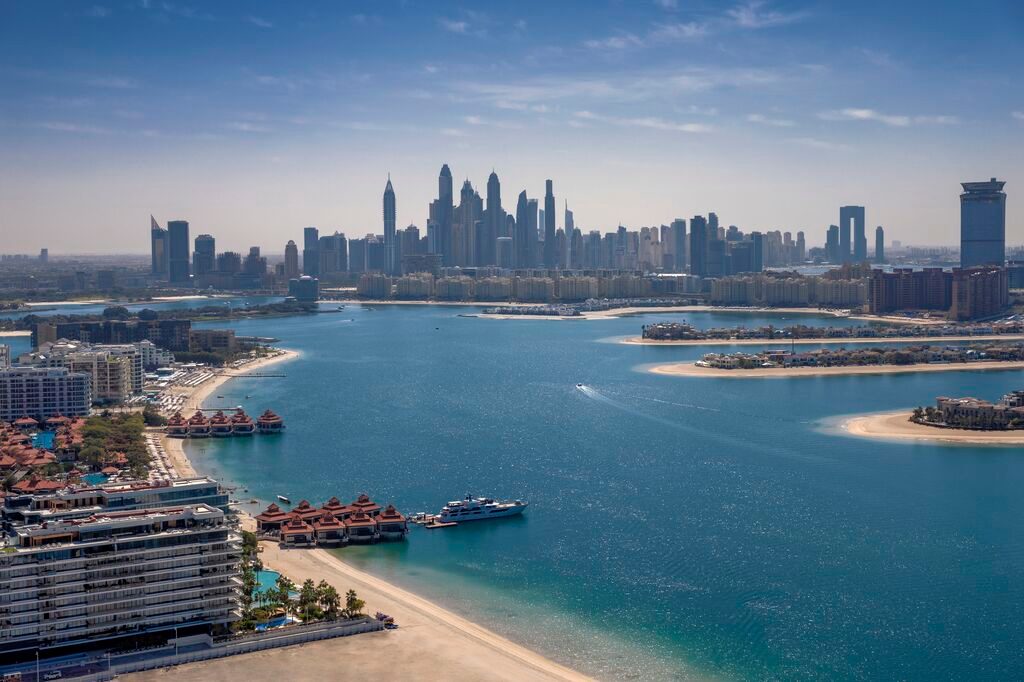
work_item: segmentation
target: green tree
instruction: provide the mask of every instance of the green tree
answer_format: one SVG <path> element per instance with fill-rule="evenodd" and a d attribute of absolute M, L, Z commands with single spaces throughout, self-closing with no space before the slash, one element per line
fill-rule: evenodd
<path fill-rule="evenodd" d="M 273 593 L 273 598 L 280 606 L 284 608 L 286 612 L 290 612 L 293 606 L 291 594 L 295 589 L 294 583 L 284 575 L 280 575 L 277 579 Z"/>
<path fill-rule="evenodd" d="M 911 419 L 913 421 L 919 421 L 923 418 L 924 411 L 922 407 L 918 406 L 919 407 L 914 408 Z"/>
<path fill-rule="evenodd" d="M 339 616 L 340 604 L 340 596 L 336 589 L 322 580 L 317 589 L 320 607 L 328 619 L 333 620 Z"/>
<path fill-rule="evenodd" d="M 348 618 L 356 618 L 362 615 L 362 610 L 365 606 L 364 600 L 359 599 L 355 591 L 350 589 L 346 592 L 344 615 Z"/>
<path fill-rule="evenodd" d="M 299 599 L 299 611 L 303 621 L 308 621 L 319 617 L 320 611 L 318 604 L 318 591 L 312 579 L 307 579 L 303 584 L 300 590 Z"/>

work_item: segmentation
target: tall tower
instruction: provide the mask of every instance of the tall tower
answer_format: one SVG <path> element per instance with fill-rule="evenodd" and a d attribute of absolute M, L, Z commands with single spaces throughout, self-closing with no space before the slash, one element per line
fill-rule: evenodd
<path fill-rule="evenodd" d="M 319 238 L 318 229 L 315 227 L 306 227 L 303 231 L 303 273 L 310 276 L 320 276 Z"/>
<path fill-rule="evenodd" d="M 875 249 L 874 258 L 875 262 L 880 264 L 885 262 L 884 243 L 884 228 L 880 225 L 876 227 L 875 234 Z"/>
<path fill-rule="evenodd" d="M 286 278 L 293 279 L 299 277 L 299 266 L 297 245 L 293 240 L 289 240 L 286 245 L 284 253 L 284 273 Z"/>
<path fill-rule="evenodd" d="M 573 212 L 568 208 L 566 200 L 564 212 L 564 227 L 566 239 L 565 259 L 563 265 L 564 269 L 572 269 L 573 265 L 573 237 L 575 230 Z"/>
<path fill-rule="evenodd" d="M 194 249 L 192 261 L 193 273 L 196 277 L 213 272 L 216 266 L 215 238 L 207 234 L 203 234 L 196 237 L 194 241 Z"/>
<path fill-rule="evenodd" d="M 544 251 L 544 265 L 548 268 L 554 268 L 558 266 L 558 255 L 556 242 L 555 211 L 555 201 L 553 193 L 553 182 L 549 178 L 546 182 L 546 189 L 544 201 L 544 234 L 545 238 Z"/>
<path fill-rule="evenodd" d="M 692 218 L 690 224 L 691 228 L 690 235 L 690 274 L 700 277 L 707 276 L 707 246 L 709 227 L 705 218 L 699 215 Z"/>
<path fill-rule="evenodd" d="M 514 263 L 516 268 L 520 269 L 533 267 L 532 250 L 533 241 L 530 237 L 531 222 L 529 218 L 529 201 L 525 190 L 523 190 L 518 197 L 516 212 L 515 231 L 513 242 L 515 255 Z"/>
<path fill-rule="evenodd" d="M 440 172 L 438 184 L 438 199 L 431 205 L 430 220 L 435 223 L 435 239 L 434 244 L 435 252 L 441 254 L 443 264 L 447 266 L 453 265 L 452 242 L 453 185 L 451 172 L 447 164 L 443 164 Z"/>
<path fill-rule="evenodd" d="M 385 268 L 386 274 L 396 274 L 398 270 L 397 265 L 396 232 L 396 199 L 389 173 L 383 196 L 383 220 L 384 234 Z"/>
<path fill-rule="evenodd" d="M 169 239 L 168 258 L 168 270 L 170 284 L 190 284 L 190 274 L 189 225 L 187 221 L 169 221 L 167 230 Z"/>
<path fill-rule="evenodd" d="M 151 273 L 155 276 L 163 278 L 167 277 L 169 264 L 169 254 L 168 233 L 166 229 L 160 227 L 155 219 L 151 214 Z"/>
<path fill-rule="evenodd" d="M 488 178 L 486 190 L 486 201 L 481 233 L 477 241 L 477 265 L 492 265 L 497 264 L 497 238 L 502 237 L 512 237 L 511 233 L 506 235 L 506 216 L 501 204 L 501 194 L 499 178 L 493 170 Z"/>
<path fill-rule="evenodd" d="M 1005 230 L 1006 194 L 1002 190 L 1006 181 L 999 181 L 994 177 L 987 182 L 971 182 L 961 183 L 964 191 L 960 196 L 961 204 L 961 268 L 993 264 L 1002 266 L 1005 261 Z"/>
<path fill-rule="evenodd" d="M 865 210 L 863 206 L 841 206 L 840 211 L 840 220 L 839 224 L 840 232 L 840 260 L 844 263 L 853 261 L 859 263 L 867 259 L 867 244 L 865 230 Z M 852 246 L 851 243 L 851 221 L 852 223 Z"/>

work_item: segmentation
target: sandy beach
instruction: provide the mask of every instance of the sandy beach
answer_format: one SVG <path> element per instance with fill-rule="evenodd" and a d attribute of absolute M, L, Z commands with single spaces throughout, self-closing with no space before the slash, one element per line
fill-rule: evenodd
<path fill-rule="evenodd" d="M 692 377 L 745 379 L 750 378 L 800 378 L 804 377 L 910 373 L 927 372 L 1016 370 L 1024 369 L 1024 361 L 1012 361 L 1008 362 L 981 362 L 938 364 L 887 365 L 877 366 L 816 367 L 737 369 L 733 370 L 703 367 L 699 367 L 693 362 L 658 365 L 648 370 L 653 373 L 673 376 Z"/>
<path fill-rule="evenodd" d="M 297 351 L 281 350 L 278 354 L 256 360 L 236 369 L 222 369 L 212 378 L 194 388 L 173 387 L 170 392 L 186 395 L 187 399 L 181 411 L 186 416 L 199 407 L 225 383 L 239 375 L 259 370 L 275 364 L 300 357 Z M 184 439 L 169 437 L 161 432 L 161 444 L 176 472 L 182 477 L 195 476 L 195 471 L 184 451 Z"/>
<path fill-rule="evenodd" d="M 840 428 L 850 435 L 869 438 L 905 441 L 924 441 L 936 443 L 984 445 L 1024 445 L 1024 431 L 977 431 L 939 428 L 910 422 L 911 409 L 902 411 L 855 416 L 841 421 Z"/>
<path fill-rule="evenodd" d="M 712 339 L 690 340 L 656 340 L 633 337 L 621 340 L 620 343 L 630 345 L 673 346 L 754 345 L 759 346 L 772 345 L 777 346 L 802 345 L 896 343 L 931 343 L 985 341 L 1017 341 L 1024 340 L 1024 335 L 1018 334 L 998 335 L 915 337 L 886 337 L 795 339 Z"/>
<path fill-rule="evenodd" d="M 345 677 L 384 677 L 402 680 L 431 680 L 447 678 L 480 682 L 496 680 L 521 681 L 586 680 L 591 678 L 571 670 L 409 592 L 348 565 L 324 549 L 281 549 L 276 542 L 261 542 L 261 556 L 265 565 L 288 576 L 299 585 L 308 577 L 319 583 L 323 578 L 343 592 L 354 588 L 366 603 L 366 613 L 382 611 L 395 617 L 400 629 L 317 642 L 144 673 L 127 675 L 123 678 L 141 681 L 173 679 L 177 682 L 203 681 L 212 679 L 278 682 L 282 679 L 338 679 L 339 661 L 344 661 Z M 278 355 L 257 361 L 237 370 L 227 370 L 190 391 L 186 404 L 190 410 L 200 405 L 232 377 L 300 356 L 295 351 L 284 351 Z M 184 440 L 162 437 L 163 448 L 179 476 L 196 475 L 183 449 Z M 254 529 L 253 517 L 240 511 L 244 528 Z"/>
<path fill-rule="evenodd" d="M 19 337 L 30 336 L 31 332 L 27 330 L 16 330 L 12 331 L 0 331 L 0 338 L 5 337 Z"/>
<path fill-rule="evenodd" d="M 433 680 L 444 679 L 482 681 L 501 680 L 518 681 L 585 680 L 589 678 L 540 656 L 430 602 L 346 564 L 325 550 L 282 549 L 274 542 L 261 542 L 261 557 L 265 565 L 281 572 L 298 584 L 310 577 L 317 583 L 323 578 L 342 591 L 353 588 L 366 603 L 365 612 L 382 611 L 393 616 L 400 627 L 394 631 L 348 637 L 177 667 L 172 670 L 124 676 L 130 680 L 169 680 L 173 676 L 175 682 L 196 682 L 215 679 L 277 682 L 282 679 L 340 679 L 338 666 L 343 661 L 345 679 L 375 678 L 405 680 Z"/>
<path fill-rule="evenodd" d="M 687 305 L 683 306 L 673 306 L 627 307 L 595 311 L 586 311 L 577 316 L 537 315 L 524 315 L 474 314 L 473 316 L 485 319 L 504 320 L 602 320 L 641 314 L 661 314 L 703 312 L 754 314 L 791 314 L 830 315 L 834 317 L 847 317 L 849 311 L 841 310 L 806 308 L 756 308 L 702 305 Z M 510 304 L 514 305 L 537 305 L 535 304 Z M 511 305 L 505 303 L 492 305 Z"/>

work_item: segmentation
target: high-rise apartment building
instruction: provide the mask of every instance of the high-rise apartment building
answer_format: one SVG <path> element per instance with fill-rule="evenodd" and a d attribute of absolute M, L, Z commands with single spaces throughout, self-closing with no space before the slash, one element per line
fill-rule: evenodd
<path fill-rule="evenodd" d="M 846 263 L 851 261 L 860 262 L 866 259 L 865 214 L 864 206 L 841 206 L 840 210 L 839 231 L 839 262 Z M 851 244 L 851 227 L 853 240 Z"/>
<path fill-rule="evenodd" d="M 383 217 L 385 264 L 385 273 L 390 275 L 398 273 L 399 268 L 396 238 L 396 198 L 389 174 L 383 197 Z"/>
<path fill-rule="evenodd" d="M 157 277 L 166 278 L 168 274 L 168 265 L 169 252 L 168 233 L 166 229 L 160 227 L 153 216 L 151 214 L 151 274 Z"/>
<path fill-rule="evenodd" d="M 971 182 L 961 183 L 964 191 L 960 196 L 961 208 L 961 268 L 985 265 L 1003 265 L 1005 261 L 1006 194 L 1002 190 L 1006 182 L 992 178 L 987 182 Z"/>
<path fill-rule="evenodd" d="M 92 403 L 91 376 L 84 373 L 73 373 L 64 367 L 12 367 L 0 370 L 0 421 L 12 422 L 25 415 L 40 420 L 59 414 L 71 417 L 88 415 Z"/>
<path fill-rule="evenodd" d="M 303 231 L 303 264 L 302 262 L 303 273 L 312 276 L 316 276 L 320 274 L 319 265 L 320 260 L 318 251 L 319 245 L 319 233 L 317 227 L 305 227 Z"/>
<path fill-rule="evenodd" d="M 193 274 L 198 277 L 215 271 L 216 267 L 216 261 L 215 238 L 208 234 L 203 234 L 196 237 L 194 241 L 194 249 L 192 261 L 193 267 Z"/>
<path fill-rule="evenodd" d="M 553 193 L 553 180 L 547 179 L 545 185 L 544 210 L 544 265 L 549 268 L 554 268 L 558 266 L 558 257 L 556 241 L 555 199 Z"/>
<path fill-rule="evenodd" d="M 875 249 L 874 258 L 875 262 L 880 264 L 885 262 L 884 235 L 884 228 L 880 225 L 876 227 L 875 234 Z"/>
<path fill-rule="evenodd" d="M 284 273 L 286 278 L 297 278 L 300 273 L 299 266 L 298 251 L 297 246 L 293 240 L 289 240 L 285 246 L 284 257 Z"/>
<path fill-rule="evenodd" d="M 168 221 L 168 266 L 169 282 L 173 284 L 186 285 L 190 282 L 190 254 L 189 225 L 187 221 Z"/>
<path fill-rule="evenodd" d="M 700 277 L 707 277 L 707 246 L 709 227 L 705 218 L 699 215 L 693 217 L 690 222 L 690 240 L 689 244 L 690 266 L 690 274 Z"/>

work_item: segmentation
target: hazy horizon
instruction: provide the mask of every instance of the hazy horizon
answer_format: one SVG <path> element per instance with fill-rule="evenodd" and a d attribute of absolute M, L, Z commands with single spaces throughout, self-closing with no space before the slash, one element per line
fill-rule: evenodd
<path fill-rule="evenodd" d="M 450 164 L 457 191 L 466 177 L 483 196 L 490 170 L 498 172 L 507 211 L 521 190 L 541 198 L 546 178 L 553 179 L 560 226 L 565 200 L 583 231 L 657 225 L 711 211 L 744 230 L 804 230 L 809 245 L 820 245 L 841 204 L 865 205 L 869 235 L 881 223 L 888 242 L 954 247 L 958 242 L 960 181 L 1007 180 L 1007 244 L 1024 243 L 1024 216 L 1016 199 L 1018 182 L 1024 194 L 1024 40 L 1024 10 L 1018 3 L 993 1 L 953 7 L 928 3 L 692 2 L 522 3 L 516 7 L 415 2 L 282 5 L 264 2 L 201 4 L 131 0 L 78 3 L 7 3 L 0 12 L 0 229 L 4 252 L 79 254 L 147 253 L 149 218 L 189 220 L 192 234 L 211 233 L 222 251 L 258 246 L 277 254 L 308 225 L 353 236 L 381 232 L 381 195 L 389 172 L 396 190 L 398 226 L 417 224 L 423 231 L 442 162 Z"/>

